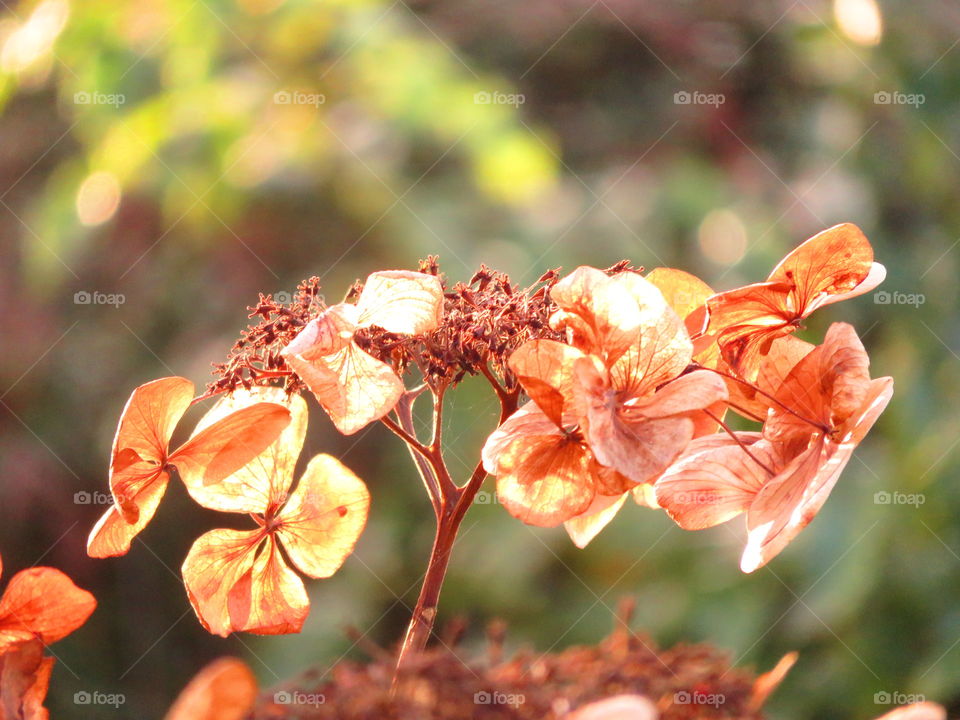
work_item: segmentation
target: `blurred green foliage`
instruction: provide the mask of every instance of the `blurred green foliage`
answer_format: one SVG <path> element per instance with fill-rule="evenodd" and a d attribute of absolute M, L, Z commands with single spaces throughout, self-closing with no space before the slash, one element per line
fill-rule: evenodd
<path fill-rule="evenodd" d="M 261 0 L 45 0 L 5 3 L 0 26 L 0 298 L 0 549 L 7 572 L 36 563 L 58 565 L 97 595 L 101 608 L 87 626 L 59 646 L 50 702 L 54 717 L 157 717 L 205 660 L 227 652 L 247 656 L 265 684 L 360 653 L 343 629 L 352 625 L 384 645 L 396 642 L 416 593 L 432 534 L 432 518 L 405 453 L 376 426 L 353 438 L 339 438 L 321 412 L 313 414 L 306 453 L 335 452 L 371 484 L 371 520 L 355 555 L 335 578 L 309 584 L 314 609 L 303 634 L 286 638 L 212 638 L 194 621 L 177 568 L 196 535 L 224 520 L 194 506 L 175 487 L 155 521 L 125 558 L 95 563 L 84 556 L 84 537 L 103 507 L 75 502 L 73 493 L 106 489 L 106 459 L 119 410 L 134 385 L 170 373 L 205 382 L 209 363 L 223 358 L 258 292 L 291 291 L 302 277 L 318 274 L 334 300 L 357 278 L 437 252 L 451 279 L 466 279 L 482 261 L 528 283 L 550 266 L 608 265 L 624 257 L 648 267 L 671 264 L 699 274 L 720 290 L 763 278 L 783 253 L 812 233 L 842 220 L 861 224 L 889 272 L 886 291 L 924 295 L 923 304 L 879 303 L 869 296 L 819 312 L 806 336 L 817 340 L 832 320 L 854 322 L 873 357 L 873 374 L 896 377 L 895 399 L 853 461 L 817 521 L 768 568 L 746 577 L 737 570 L 741 525 L 685 534 L 661 514 L 630 506 L 583 552 L 561 532 L 524 527 L 494 504 L 491 485 L 464 525 L 443 597 L 441 622 L 461 613 L 473 622 L 465 653 L 478 651 L 484 623 L 497 616 L 510 622 L 509 641 L 546 650 L 600 639 L 619 595 L 638 597 L 638 624 L 661 643 L 706 640 L 729 649 L 738 662 L 765 668 L 794 648 L 802 657 L 772 705 L 774 717 L 869 718 L 886 711 L 874 694 L 922 694 L 960 708 L 960 490 L 957 484 L 960 236 L 959 11 L 949 4 L 882 2 L 883 38 L 871 45 L 869 0 L 793 3 L 530 0 L 524 3 Z M 451 464 L 465 473 L 494 422 L 494 400 L 469 381 L 451 399 Z M 125 692 L 121 709 L 73 706 L 74 691 Z M 879 491 L 923 494 L 917 507 L 874 502 Z M 123 294 L 118 307 L 74 302 L 82 291 Z"/>

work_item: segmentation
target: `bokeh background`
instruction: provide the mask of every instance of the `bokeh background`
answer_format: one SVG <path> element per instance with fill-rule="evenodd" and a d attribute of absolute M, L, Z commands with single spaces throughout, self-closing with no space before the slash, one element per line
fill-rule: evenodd
<path fill-rule="evenodd" d="M 741 524 L 684 534 L 662 514 L 629 506 L 586 551 L 576 551 L 561 530 L 531 530 L 508 517 L 493 501 L 490 481 L 466 522 L 444 590 L 441 622 L 461 613 L 470 623 L 464 655 L 480 651 L 484 625 L 495 617 L 509 622 L 509 643 L 545 651 L 598 640 L 610 627 L 617 598 L 638 598 L 637 625 L 661 643 L 707 641 L 727 649 L 736 663 L 765 669 L 791 649 L 802 658 L 770 707 L 773 717 L 870 718 L 889 710 L 885 702 L 922 694 L 960 709 L 960 484 L 956 483 L 960 396 L 957 278 L 960 273 L 960 7 L 926 0 L 746 1 L 528 0 L 524 2 L 365 0 L 3 0 L 0 35 L 0 548 L 7 574 L 36 563 L 61 567 L 97 596 L 101 607 L 86 626 L 60 645 L 50 698 L 53 717 L 157 718 L 205 661 L 228 652 L 248 658 L 265 686 L 363 654 L 344 631 L 350 626 L 385 647 L 399 639 L 429 549 L 433 519 L 404 449 L 379 425 L 343 439 L 314 404 L 307 451 L 336 453 L 372 486 L 373 511 L 356 553 L 332 580 L 308 582 L 314 609 L 301 636 L 213 638 L 196 623 L 178 576 L 178 565 L 200 532 L 237 521 L 200 510 L 174 485 L 156 519 L 126 557 L 100 562 L 85 558 L 85 535 L 103 509 L 109 446 L 122 405 L 136 384 L 173 373 L 207 383 L 210 363 L 224 358 L 258 292 L 291 292 L 301 278 L 319 274 L 331 300 L 374 269 L 415 267 L 418 258 L 437 252 L 450 279 L 467 279 L 482 261 L 528 284 L 548 267 L 610 264 L 625 257 L 643 266 L 675 265 L 697 273 L 719 290 L 764 278 L 781 255 L 813 233 L 843 220 L 862 226 L 889 272 L 885 291 L 818 312 L 806 335 L 815 340 L 833 320 L 853 321 L 871 353 L 874 375 L 895 375 L 897 395 L 816 520 L 769 568 L 746 577 L 737 570 Z M 450 405 L 451 465 L 465 473 L 494 421 L 494 402 L 478 383 L 465 383 Z M 120 708 L 74 705 L 74 692 L 124 693 Z"/>

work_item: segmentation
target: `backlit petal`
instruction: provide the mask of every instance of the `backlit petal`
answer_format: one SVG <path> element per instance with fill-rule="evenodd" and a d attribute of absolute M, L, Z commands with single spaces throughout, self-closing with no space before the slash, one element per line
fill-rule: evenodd
<path fill-rule="evenodd" d="M 389 413 L 400 399 L 404 390 L 403 383 L 390 366 L 366 353 L 353 342 L 334 354 L 309 360 L 299 355 L 287 355 L 286 360 L 315 396 L 340 432 L 346 435 L 352 434 Z"/>
<path fill-rule="evenodd" d="M 359 326 L 364 327 L 374 325 L 381 327 L 390 332 L 410 335 L 426 333 L 437 328 L 442 314 L 443 292 L 439 278 L 433 275 L 407 271 L 384 271 L 373 273 L 367 278 L 357 304 Z"/>
<path fill-rule="evenodd" d="M 96 601 L 90 593 L 77 587 L 70 578 L 58 570 L 46 567 L 37 567 L 18 572 L 10 581 L 0 601 L 0 654 L 7 648 L 8 632 L 26 632 L 37 636 L 47 645 L 64 638 L 85 623 L 96 606 Z"/>
<path fill-rule="evenodd" d="M 87 545 L 87 552 L 90 557 L 101 558 L 122 555 L 128 552 L 133 539 L 152 519 L 167 488 L 168 478 L 167 473 L 161 473 L 154 481 L 144 486 L 136 496 L 137 520 L 132 523 L 126 521 L 117 505 L 113 505 L 103 514 L 89 534 Z"/>
<path fill-rule="evenodd" d="M 627 497 L 626 493 L 619 496 L 608 496 L 598 495 L 589 508 L 577 516 L 565 522 L 564 526 L 573 543 L 579 548 L 585 548 L 589 543 L 605 526 L 611 522 L 625 502 Z"/>
<path fill-rule="evenodd" d="M 245 513 L 264 513 L 271 507 L 277 507 L 283 502 L 293 482 L 296 464 L 302 448 L 307 427 L 307 408 L 305 400 L 299 395 L 287 395 L 283 389 L 275 387 L 256 387 L 250 390 L 239 389 L 232 394 L 222 398 L 198 423 L 195 435 L 236 411 L 261 402 L 275 403 L 287 408 L 290 414 L 290 422 L 270 446 L 238 470 L 217 483 L 210 485 L 194 484 L 188 488 L 192 496 L 200 505 L 214 510 Z"/>
<path fill-rule="evenodd" d="M 317 578 L 329 577 L 337 570 L 352 551 L 366 523 L 370 499 L 369 493 L 364 483 L 338 460 L 328 455 L 317 455 L 311 460 L 293 493 L 280 514 L 277 535 L 294 566 L 307 575 Z"/>
<path fill-rule="evenodd" d="M 578 360 L 588 362 L 581 351 L 569 345 L 551 340 L 542 339 L 530 341 L 522 345 L 510 356 L 509 366 L 523 387 L 525 392 L 558 427 L 563 427 L 563 418 L 566 407 L 573 399 L 573 387 L 574 365 Z"/>
<path fill-rule="evenodd" d="M 43 657 L 44 645 L 40 639 L 29 639 L 12 646 L 0 655 L 0 720 L 49 720 L 49 712 L 42 706 L 47 693 L 54 661 L 53 657 Z"/>
<path fill-rule="evenodd" d="M 174 704 L 165 716 L 163 720 L 242 720 L 247 717 L 253 708 L 258 692 L 257 680 L 245 662 L 235 658 L 225 657 L 216 660 L 204 667 L 190 682 L 180 694 Z"/>

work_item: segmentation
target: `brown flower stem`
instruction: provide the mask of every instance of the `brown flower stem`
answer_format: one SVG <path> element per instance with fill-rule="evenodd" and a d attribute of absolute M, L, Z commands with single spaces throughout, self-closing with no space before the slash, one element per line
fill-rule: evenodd
<path fill-rule="evenodd" d="M 450 476 L 442 455 L 440 425 L 442 418 L 442 390 L 435 393 L 434 414 L 434 439 L 426 454 L 413 453 L 415 460 L 421 460 L 430 466 L 429 470 L 439 487 L 438 502 L 434 505 L 437 525 L 430 556 L 418 599 L 413 611 L 397 661 L 397 673 L 425 648 L 433 630 L 440 594 L 456 538 L 463 520 L 486 476 L 482 463 L 478 463 L 465 485 L 457 486 Z M 490 373 L 488 377 L 495 386 L 501 406 L 499 425 L 516 410 L 520 391 L 505 391 Z M 398 675 L 394 676 L 394 689 Z M 404 417 L 399 411 L 397 416 Z"/>

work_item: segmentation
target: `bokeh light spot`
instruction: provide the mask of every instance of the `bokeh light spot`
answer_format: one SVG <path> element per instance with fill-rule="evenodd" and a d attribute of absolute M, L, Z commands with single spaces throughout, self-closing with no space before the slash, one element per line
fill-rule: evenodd
<path fill-rule="evenodd" d="M 120 203 L 121 193 L 120 186 L 114 174 L 104 171 L 97 171 L 88 176 L 81 185 L 78 191 L 76 201 L 76 209 L 79 220 L 83 225 L 92 226 L 103 223 L 113 217 Z"/>
<path fill-rule="evenodd" d="M 744 256 L 747 246 L 747 231 L 740 217 L 730 209 L 716 209 L 709 212 L 704 218 L 698 230 L 698 241 L 702 252 L 705 257 L 716 264 L 725 266 L 737 263 Z"/>

